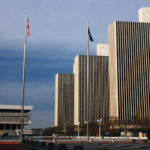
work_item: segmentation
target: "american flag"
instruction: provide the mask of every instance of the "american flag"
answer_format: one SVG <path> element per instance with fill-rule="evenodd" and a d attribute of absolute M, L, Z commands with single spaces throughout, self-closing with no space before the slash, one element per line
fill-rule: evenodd
<path fill-rule="evenodd" d="M 30 31 L 29 20 L 27 16 L 26 26 L 27 30 L 27 35 L 29 38 L 30 34 Z"/>

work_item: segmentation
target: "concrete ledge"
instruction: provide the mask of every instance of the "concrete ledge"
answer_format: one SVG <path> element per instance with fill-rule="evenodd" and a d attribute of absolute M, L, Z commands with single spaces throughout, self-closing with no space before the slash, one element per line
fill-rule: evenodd
<path fill-rule="evenodd" d="M 62 150 L 71 149 L 75 149 L 82 150 L 90 148 L 90 149 L 94 149 L 95 147 L 99 147 L 98 148 L 102 146 L 103 144 L 101 143 L 107 143 L 109 147 L 109 142 L 110 144 L 112 143 L 120 145 L 125 144 L 129 145 L 130 146 L 132 144 L 136 144 L 138 146 L 137 144 L 140 144 L 147 143 L 149 146 L 150 142 L 150 141 L 146 140 L 118 140 L 114 139 L 108 140 L 105 141 L 105 140 L 94 141 L 93 139 L 90 139 L 90 141 L 66 141 L 68 140 L 64 141 L 57 141 L 57 143 L 53 143 L 52 139 L 51 141 L 44 141 L 32 140 L 28 140 L 26 139 L 25 141 L 24 139 L 22 144 L 27 146 L 30 147 L 41 150 L 51 150 L 58 149 Z"/>
<path fill-rule="evenodd" d="M 0 144 L 19 144 L 19 141 L 0 141 Z"/>

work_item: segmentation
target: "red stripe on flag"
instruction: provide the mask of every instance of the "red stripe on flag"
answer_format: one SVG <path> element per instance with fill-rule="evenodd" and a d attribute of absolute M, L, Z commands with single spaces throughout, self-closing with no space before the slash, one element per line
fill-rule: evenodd
<path fill-rule="evenodd" d="M 27 24 L 26 22 L 27 31 L 27 35 L 29 38 L 30 34 L 30 30 L 29 21 L 27 17 Z"/>

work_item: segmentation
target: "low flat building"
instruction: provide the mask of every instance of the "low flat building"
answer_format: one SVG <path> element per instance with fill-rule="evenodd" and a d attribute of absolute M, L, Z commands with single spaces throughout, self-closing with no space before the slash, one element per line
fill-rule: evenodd
<path fill-rule="evenodd" d="M 21 113 L 22 107 L 19 105 L 0 105 L 0 135 L 8 134 L 9 135 L 13 135 L 17 134 L 16 131 L 18 132 L 21 128 Z M 28 125 L 31 124 L 31 118 L 30 120 L 31 115 L 30 111 L 31 112 L 33 108 L 33 106 L 24 106 L 24 119 L 23 123 L 24 125 Z"/>

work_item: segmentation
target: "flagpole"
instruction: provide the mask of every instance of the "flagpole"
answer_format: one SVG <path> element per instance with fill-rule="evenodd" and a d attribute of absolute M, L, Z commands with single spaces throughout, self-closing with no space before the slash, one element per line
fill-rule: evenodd
<path fill-rule="evenodd" d="M 88 109 L 89 93 L 89 37 L 88 33 L 89 27 L 89 20 L 87 23 L 87 138 L 89 142 L 89 122 Z"/>
<path fill-rule="evenodd" d="M 25 75 L 26 69 L 25 71 L 26 67 L 26 49 L 27 35 L 27 25 L 26 27 L 27 19 L 27 15 L 26 13 L 25 20 L 25 31 L 24 46 L 24 51 L 23 66 L 23 76 L 22 91 L 22 102 L 21 117 L 21 131 L 20 142 L 22 142 L 23 138 L 23 133 L 24 125 L 23 121 L 24 123 L 24 115 L 23 117 L 24 111 L 24 99 L 25 93 L 24 95 L 25 91 Z"/>

